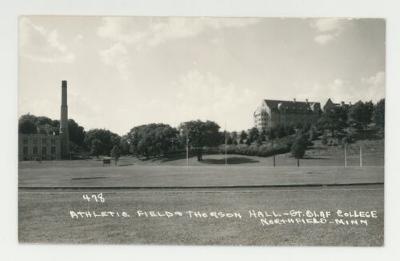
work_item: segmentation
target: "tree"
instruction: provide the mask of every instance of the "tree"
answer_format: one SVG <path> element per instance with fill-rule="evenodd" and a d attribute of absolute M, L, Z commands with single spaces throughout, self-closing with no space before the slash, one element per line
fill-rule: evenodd
<path fill-rule="evenodd" d="M 363 103 L 362 101 L 359 101 L 349 108 L 349 120 L 352 126 L 360 130 L 365 130 L 366 126 L 372 121 L 373 108 L 373 104 L 370 100 L 370 102 Z"/>
<path fill-rule="evenodd" d="M 92 149 L 93 144 L 93 140 L 97 140 L 101 143 L 96 144 L 99 155 L 109 155 L 110 152 L 114 145 L 118 145 L 120 143 L 120 139 L 119 135 L 111 132 L 111 131 L 104 129 L 92 129 L 87 132 L 84 139 L 84 143 L 86 147 Z"/>
<path fill-rule="evenodd" d="M 297 159 L 300 159 L 304 157 L 308 142 L 307 137 L 307 136 L 302 133 L 299 133 L 296 137 L 292 145 L 291 150 L 292 155 Z"/>
<path fill-rule="evenodd" d="M 311 128 L 312 126 L 313 125 L 309 122 L 304 122 L 306 123 L 302 124 L 301 131 L 304 133 L 308 132 Z"/>
<path fill-rule="evenodd" d="M 239 143 L 242 144 L 248 139 L 248 135 L 247 134 L 243 129 L 240 134 L 240 136 Z"/>
<path fill-rule="evenodd" d="M 326 134 L 327 133 L 323 133 L 321 140 L 321 142 L 323 145 L 327 145 L 328 143 L 328 138 Z"/>
<path fill-rule="evenodd" d="M 333 138 L 335 135 L 335 131 L 339 131 L 347 126 L 347 121 L 348 117 L 347 114 L 347 110 L 346 108 L 341 106 L 337 106 L 330 109 L 324 112 L 318 122 L 318 125 L 320 129 L 324 130 L 328 130 L 332 133 L 331 134 Z"/>
<path fill-rule="evenodd" d="M 73 142 L 71 140 L 69 143 L 69 149 L 71 154 L 74 155 L 81 155 L 85 154 L 84 151 L 84 149 L 80 146 L 79 146 Z M 90 147 L 89 149 L 91 149 Z"/>
<path fill-rule="evenodd" d="M 92 141 L 91 139 L 90 154 L 97 157 L 98 158 L 101 153 L 102 149 L 102 142 L 98 139 L 93 139 Z"/>
<path fill-rule="evenodd" d="M 203 147 L 208 146 L 214 146 L 218 145 L 220 140 L 220 136 L 219 131 L 220 127 L 217 123 L 210 121 L 203 122 L 203 121 L 198 120 L 196 121 L 191 121 L 185 122 L 180 124 L 179 128 L 180 132 L 185 140 L 186 134 L 189 140 L 189 145 L 195 150 L 197 157 L 197 161 L 202 161 Z"/>
<path fill-rule="evenodd" d="M 115 162 L 115 165 L 117 165 L 117 163 L 120 157 L 121 151 L 118 145 L 114 145 L 110 153 L 111 157 L 114 158 Z"/>
<path fill-rule="evenodd" d="M 127 135 L 127 140 L 133 153 L 134 153 L 138 156 L 143 156 L 147 158 L 152 157 L 165 155 L 171 152 L 176 150 L 179 145 L 178 130 L 168 125 L 164 124 L 156 124 L 154 123 L 152 124 L 143 125 L 132 128 Z"/>
<path fill-rule="evenodd" d="M 22 115 L 19 119 L 19 133 L 26 134 L 36 134 L 37 132 L 36 122 L 36 117 L 32 115 L 28 114 L 24 115 Z"/>
<path fill-rule="evenodd" d="M 254 127 L 249 130 L 249 134 L 248 139 L 250 144 L 258 140 L 260 135 L 258 128 Z"/>
<path fill-rule="evenodd" d="M 282 125 L 278 125 L 276 128 L 277 137 L 280 138 L 287 136 L 286 128 Z"/>
<path fill-rule="evenodd" d="M 373 119 L 374 123 L 379 127 L 384 128 L 385 122 L 385 99 L 380 99 L 382 100 L 378 101 L 374 108 Z"/>
<path fill-rule="evenodd" d="M 130 142 L 128 134 L 123 136 L 122 135 L 119 146 L 120 147 L 121 153 L 122 155 L 126 155 L 130 153 Z"/>
<path fill-rule="evenodd" d="M 226 142 L 228 145 L 232 145 L 233 143 L 233 141 L 231 133 L 227 132 L 225 133 L 226 137 Z"/>
<path fill-rule="evenodd" d="M 312 141 L 316 139 L 318 135 L 317 136 L 317 131 L 315 127 L 316 126 L 311 126 L 308 131 L 309 135 L 309 141 Z"/>
<path fill-rule="evenodd" d="M 276 132 L 275 128 L 269 128 L 266 133 L 267 136 L 269 140 L 274 140 L 276 137 Z"/>
<path fill-rule="evenodd" d="M 68 124 L 69 140 L 73 142 L 80 147 L 83 147 L 84 145 L 85 133 L 84 128 L 77 123 L 72 119 L 70 119 L 68 120 Z"/>
<path fill-rule="evenodd" d="M 59 120 L 52 120 L 52 124 L 51 125 L 53 126 L 53 130 L 56 135 L 57 135 L 59 134 L 60 124 Z"/>
<path fill-rule="evenodd" d="M 260 142 L 266 141 L 267 133 L 265 129 L 263 129 L 260 134 L 259 140 L 262 141 Z"/>
<path fill-rule="evenodd" d="M 37 126 L 42 125 L 46 125 L 46 124 L 51 126 L 53 122 L 52 119 L 49 118 L 45 116 L 38 116 L 35 121 Z"/>
<path fill-rule="evenodd" d="M 234 145 L 237 145 L 238 143 L 238 133 L 235 131 L 234 130 L 231 134 L 232 142 L 233 140 L 232 144 Z"/>
<path fill-rule="evenodd" d="M 286 135 L 290 135 L 295 134 L 296 130 L 295 132 L 295 129 L 293 125 L 286 125 L 285 127 Z"/>

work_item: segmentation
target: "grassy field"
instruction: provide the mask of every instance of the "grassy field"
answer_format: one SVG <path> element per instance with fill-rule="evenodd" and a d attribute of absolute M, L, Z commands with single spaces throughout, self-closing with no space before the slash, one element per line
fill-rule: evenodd
<path fill-rule="evenodd" d="M 288 185 L 335 184 L 384 183 L 384 167 L 351 167 L 347 168 L 341 167 L 267 167 L 260 166 L 256 167 L 234 166 L 192 166 L 188 168 L 181 166 L 146 166 L 138 165 L 102 167 L 88 167 L 82 161 L 83 167 L 69 167 L 69 162 L 65 161 L 56 166 L 48 166 L 44 163 L 33 163 L 41 166 L 32 168 L 20 168 L 19 173 L 19 187 L 26 187 L 141 187 L 199 187 L 222 186 L 265 186 Z"/>
<path fill-rule="evenodd" d="M 307 159 L 302 160 L 299 168 L 294 166 L 295 161 L 288 153 L 277 156 L 278 167 L 272 167 L 272 158 L 250 157 L 239 155 L 229 155 L 227 166 L 223 155 L 204 155 L 204 162 L 198 162 L 192 157 L 187 168 L 185 159 L 181 157 L 148 160 L 144 161 L 131 157 L 123 157 L 117 166 L 103 166 L 100 160 L 49 161 L 37 162 L 19 162 L 19 204 L 18 221 L 20 242 L 71 243 L 175 244 L 204 245 L 216 244 L 227 245 L 334 245 L 357 246 L 379 246 L 383 244 L 384 210 L 384 188 L 383 146 L 369 146 L 364 146 L 363 167 L 359 167 L 357 159 L 351 160 L 358 147 L 349 156 L 349 167 L 344 168 L 341 147 L 319 148 L 317 143 L 312 150 L 307 151 Z M 328 224 L 293 224 L 262 226 L 260 219 L 250 218 L 246 214 L 251 210 L 286 212 L 294 210 L 334 211 L 339 210 L 377 211 L 378 218 L 370 220 L 368 226 Z M 151 211 L 199 211 L 208 213 L 213 211 L 236 212 L 243 214 L 243 219 L 190 218 L 186 216 L 167 218 L 146 218 L 135 216 L 136 210 Z M 69 210 L 80 211 L 125 211 L 130 214 L 130 218 L 119 218 L 71 219 Z M 103 192 L 106 201 L 102 204 L 83 200 L 82 195 Z"/>
<path fill-rule="evenodd" d="M 212 189 L 167 191 L 163 190 L 143 190 L 137 191 L 127 190 L 103 191 L 105 200 L 103 204 L 83 201 L 82 194 L 102 191 L 61 191 L 57 192 L 47 191 L 35 192 L 19 190 L 19 242 L 72 243 L 164 244 L 180 245 L 178 244 L 201 245 L 217 244 L 222 245 L 313 245 L 378 246 L 383 245 L 383 222 L 384 218 L 383 203 L 383 185 L 360 187 L 300 188 L 239 189 L 217 190 Z M 370 220 L 368 226 L 359 226 L 328 224 L 291 224 L 263 226 L 259 220 L 245 215 L 252 209 L 257 210 L 282 212 L 292 210 L 328 210 L 334 212 L 338 209 L 349 211 L 354 210 L 376 210 L 378 218 Z M 213 218 L 163 217 L 146 218 L 135 216 L 136 210 L 151 211 L 215 211 L 238 212 L 243 215 L 242 219 Z M 113 218 L 71 219 L 69 210 L 124 211 L 130 214 L 130 218 Z"/>
<path fill-rule="evenodd" d="M 228 155 L 225 166 L 225 155 L 205 155 L 203 162 L 198 162 L 194 156 L 189 159 L 189 167 L 185 167 L 188 161 L 180 156 L 158 159 L 140 160 L 134 157 L 128 156 L 122 157 L 116 166 L 103 166 L 102 161 L 97 159 L 65 161 L 19 162 L 19 187 L 26 187 L 131 187 L 179 187 L 230 186 L 258 186 L 289 185 L 374 183 L 384 183 L 384 145 L 382 140 L 372 140 L 352 144 L 348 149 L 348 167 L 344 168 L 343 148 L 339 146 L 323 146 L 317 141 L 311 149 L 307 151 L 306 158 L 300 161 L 300 168 L 296 167 L 296 160 L 291 157 L 289 153 L 275 156 L 277 167 L 273 168 L 273 157 L 263 157 L 236 155 Z M 359 146 L 363 146 L 363 167 L 359 167 Z"/>

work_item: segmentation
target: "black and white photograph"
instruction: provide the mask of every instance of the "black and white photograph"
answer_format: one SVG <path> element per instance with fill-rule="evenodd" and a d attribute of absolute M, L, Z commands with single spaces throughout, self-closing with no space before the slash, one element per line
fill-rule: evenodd
<path fill-rule="evenodd" d="M 18 239 L 19 243 L 84 244 L 242 246 L 349 246 L 382 247 L 385 243 L 384 223 L 385 136 L 386 22 L 385 18 L 325 17 L 240 17 L 21 15 L 18 19 Z"/>

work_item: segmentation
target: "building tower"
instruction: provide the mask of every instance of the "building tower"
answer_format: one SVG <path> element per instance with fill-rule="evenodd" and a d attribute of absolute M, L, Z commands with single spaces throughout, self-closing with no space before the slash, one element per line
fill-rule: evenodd
<path fill-rule="evenodd" d="M 60 136 L 61 158 L 64 159 L 68 159 L 70 158 L 69 147 L 69 141 L 68 120 L 68 116 L 67 95 L 67 81 L 63 80 L 62 83 L 62 88 L 61 107 L 60 128 Z"/>

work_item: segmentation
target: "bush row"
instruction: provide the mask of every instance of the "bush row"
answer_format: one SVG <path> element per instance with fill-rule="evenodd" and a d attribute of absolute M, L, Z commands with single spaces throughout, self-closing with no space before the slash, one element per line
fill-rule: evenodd
<path fill-rule="evenodd" d="M 266 157 L 274 155 L 279 154 L 290 152 L 291 146 L 293 142 L 293 137 L 286 137 L 281 139 L 276 139 L 273 143 L 271 142 L 260 144 L 261 145 L 255 144 L 248 145 L 244 144 L 232 145 L 227 145 L 226 150 L 227 154 L 235 154 L 251 156 L 255 156 Z M 225 154 L 225 145 L 220 145 L 219 147 L 213 148 L 205 148 L 205 154 Z"/>

